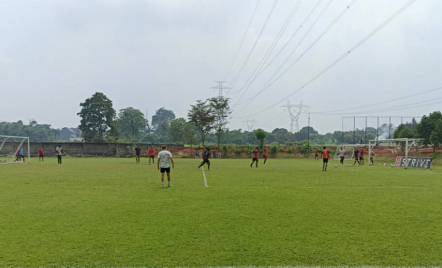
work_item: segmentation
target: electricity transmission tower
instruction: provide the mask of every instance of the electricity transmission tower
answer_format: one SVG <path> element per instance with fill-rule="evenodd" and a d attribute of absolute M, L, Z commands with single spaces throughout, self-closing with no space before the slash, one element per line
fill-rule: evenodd
<path fill-rule="evenodd" d="M 298 132 L 299 130 L 299 119 L 301 112 L 304 112 L 310 107 L 306 105 L 303 105 L 302 100 L 299 105 L 292 104 L 291 105 L 289 101 L 287 101 L 287 104 L 280 107 L 284 108 L 288 108 L 287 109 L 290 115 L 291 121 L 290 131 L 291 133 Z"/>
<path fill-rule="evenodd" d="M 223 95 L 223 89 L 230 89 L 232 88 L 228 87 L 222 85 L 228 81 L 215 81 L 213 82 L 218 83 L 218 85 L 210 88 L 213 89 L 218 89 L 219 93 L 219 97 L 222 97 Z"/>
<path fill-rule="evenodd" d="M 246 119 L 246 121 L 244 121 L 246 124 L 248 128 L 248 131 L 251 132 L 253 131 L 253 128 L 254 124 L 258 122 L 259 121 L 257 121 L 254 119 L 250 121 L 251 120 Z"/>

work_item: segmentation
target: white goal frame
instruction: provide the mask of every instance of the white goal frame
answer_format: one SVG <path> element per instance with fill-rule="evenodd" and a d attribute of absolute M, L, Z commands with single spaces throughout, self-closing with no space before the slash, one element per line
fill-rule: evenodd
<path fill-rule="evenodd" d="M 10 162 L 2 163 L 0 161 L 0 164 L 23 164 L 26 162 L 16 161 L 15 160 L 18 152 L 23 146 L 23 144 L 27 145 L 27 155 L 28 163 L 30 163 L 31 162 L 30 157 L 30 142 L 29 137 L 12 136 L 0 135 L 0 154 L 3 147 L 7 141 L 11 139 L 11 140 L 15 142 L 15 141 L 19 140 L 20 144 L 17 148 L 17 149 L 13 154 L 12 158 Z"/>
<path fill-rule="evenodd" d="M 417 144 L 417 142 L 424 140 L 423 138 L 398 138 L 396 139 L 387 139 L 379 140 L 377 139 L 373 140 L 369 140 L 369 156 L 371 156 L 371 153 L 374 146 L 378 146 L 380 142 L 381 143 L 388 142 L 388 143 L 405 142 L 405 169 L 407 169 L 408 165 L 408 154 L 411 147 Z"/>

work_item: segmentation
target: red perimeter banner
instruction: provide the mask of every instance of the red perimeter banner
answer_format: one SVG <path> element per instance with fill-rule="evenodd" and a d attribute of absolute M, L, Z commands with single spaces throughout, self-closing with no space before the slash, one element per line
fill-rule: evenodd
<path fill-rule="evenodd" d="M 432 160 L 434 160 L 430 157 L 408 157 L 408 166 L 406 167 L 421 168 L 429 169 L 432 163 Z M 406 163 L 405 164 L 406 161 L 405 156 L 397 156 L 395 164 L 395 166 L 405 167 Z"/>

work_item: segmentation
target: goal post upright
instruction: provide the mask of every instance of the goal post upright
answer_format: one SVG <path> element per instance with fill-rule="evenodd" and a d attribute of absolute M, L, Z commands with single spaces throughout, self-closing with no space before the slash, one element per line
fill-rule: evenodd
<path fill-rule="evenodd" d="M 30 154 L 30 140 L 28 136 L 27 140 L 28 146 L 28 163 L 32 162 L 31 161 Z"/>

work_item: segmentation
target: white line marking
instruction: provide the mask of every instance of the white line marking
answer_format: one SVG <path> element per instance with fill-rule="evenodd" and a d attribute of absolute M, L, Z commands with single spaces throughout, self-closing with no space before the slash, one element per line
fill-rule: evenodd
<path fill-rule="evenodd" d="M 207 181 L 204 169 L 204 165 L 202 168 L 202 170 L 204 181 L 205 187 L 208 187 Z"/>

